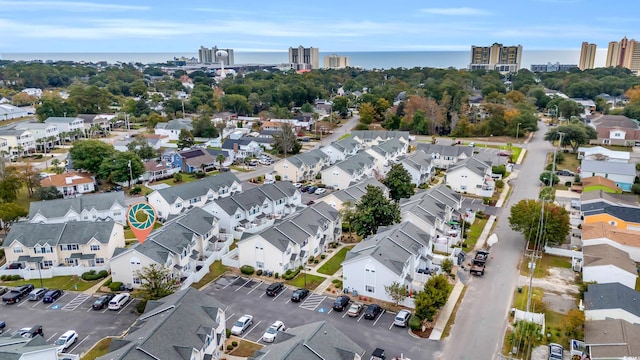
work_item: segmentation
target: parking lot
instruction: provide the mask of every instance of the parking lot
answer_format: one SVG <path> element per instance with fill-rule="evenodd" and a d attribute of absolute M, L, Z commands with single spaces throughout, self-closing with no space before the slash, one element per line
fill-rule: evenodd
<path fill-rule="evenodd" d="M 364 319 L 363 313 L 353 318 L 347 316 L 347 311 L 337 312 L 332 309 L 332 304 L 336 298 L 312 293 L 299 303 L 290 301 L 293 288 L 286 288 L 276 296 L 270 297 L 265 294 L 268 283 L 227 273 L 204 290 L 228 306 L 226 313 L 226 321 L 229 328 L 245 313 L 254 316 L 253 324 L 240 337 L 264 344 L 260 339 L 268 327 L 277 320 L 283 321 L 286 328 L 294 327 L 317 321 L 326 320 L 362 347 L 367 352 L 363 358 L 368 358 L 376 347 L 384 348 L 389 358 L 402 355 L 414 359 L 435 358 L 434 353 L 440 350 L 440 343 L 426 339 L 419 339 L 411 336 L 407 328 L 401 328 L 393 325 L 395 314 L 385 311 L 373 320 Z"/>
<path fill-rule="evenodd" d="M 107 336 L 119 336 L 136 320 L 135 310 L 136 300 L 130 301 L 119 311 L 99 310 L 92 310 L 91 306 L 98 297 L 75 292 L 65 292 L 62 296 L 52 303 L 45 303 L 41 300 L 37 301 L 30 301 L 25 298 L 16 304 L 7 305 L 3 303 L 0 320 L 6 323 L 5 333 L 14 333 L 23 328 L 42 324 L 45 341 L 52 343 L 67 330 L 75 330 L 79 334 L 78 341 L 65 352 L 75 354 L 80 354 L 87 351 L 94 343 Z"/>

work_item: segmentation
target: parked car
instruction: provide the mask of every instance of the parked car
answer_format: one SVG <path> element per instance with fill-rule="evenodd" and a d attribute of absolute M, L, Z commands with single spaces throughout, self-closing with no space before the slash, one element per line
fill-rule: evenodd
<path fill-rule="evenodd" d="M 38 335 L 43 336 L 44 336 L 43 332 L 43 328 L 42 325 L 36 325 L 30 328 L 24 328 L 19 330 L 20 335 L 25 338 L 32 338 Z"/>
<path fill-rule="evenodd" d="M 375 304 L 371 304 L 367 306 L 367 307 L 364 314 L 364 318 L 367 319 L 372 320 L 377 318 L 383 310 L 379 305 Z"/>
<path fill-rule="evenodd" d="M 54 344 L 55 345 L 57 346 L 57 352 L 60 353 L 64 352 L 66 350 L 73 344 L 78 340 L 78 335 L 76 331 L 72 330 L 68 330 L 57 339 Z"/>
<path fill-rule="evenodd" d="M 511 155 L 511 153 L 506 151 L 499 151 L 498 153 L 498 157 L 499 156 L 507 157 Z"/>
<path fill-rule="evenodd" d="M 22 269 L 24 267 L 22 263 L 12 263 L 7 266 L 7 269 Z"/>
<path fill-rule="evenodd" d="M 269 159 L 264 158 L 260 158 L 259 163 L 259 164 L 264 165 L 271 165 L 272 163 L 273 162 Z"/>
<path fill-rule="evenodd" d="M 306 205 L 309 206 L 314 205 L 315 203 L 315 201 L 313 200 L 311 200 L 307 202 Z"/>
<path fill-rule="evenodd" d="M 0 321 L 0 334 L 2 334 L 3 333 L 6 326 L 6 323 L 4 321 Z"/>
<path fill-rule="evenodd" d="M 307 289 L 303 288 L 299 288 L 294 291 L 291 296 L 291 301 L 295 302 L 299 302 L 301 301 L 308 296 L 309 292 Z"/>
<path fill-rule="evenodd" d="M 292 184 L 294 185 L 294 187 L 299 189 L 300 188 L 302 187 L 302 184 L 297 182 Z"/>
<path fill-rule="evenodd" d="M 301 192 L 307 192 L 310 186 L 308 185 L 303 185 L 305 186 L 301 186 L 300 189 Z"/>
<path fill-rule="evenodd" d="M 370 356 L 370 360 L 386 360 L 386 357 L 384 349 L 378 348 L 376 348 L 373 352 L 371 358 Z"/>
<path fill-rule="evenodd" d="M 219 169 L 223 172 L 227 172 L 230 171 L 230 168 L 228 167 L 222 166 L 224 167 L 222 167 Z"/>
<path fill-rule="evenodd" d="M 275 182 L 274 180 L 270 179 L 266 180 L 264 180 L 263 184 L 266 185 L 270 184 L 274 184 Z"/>
<path fill-rule="evenodd" d="M 29 301 L 38 301 L 42 299 L 47 291 L 49 290 L 45 288 L 36 288 L 30 292 L 28 298 Z"/>
<path fill-rule="evenodd" d="M 279 293 L 284 289 L 284 287 L 283 283 L 277 282 L 276 282 L 269 285 L 266 290 L 266 294 L 269 296 L 275 296 Z"/>
<path fill-rule="evenodd" d="M 109 304 L 111 300 L 115 297 L 115 294 L 105 294 L 96 299 L 92 306 L 93 310 L 100 310 L 106 308 Z"/>
<path fill-rule="evenodd" d="M 341 295 L 343 296 L 340 296 L 334 301 L 333 308 L 336 311 L 343 311 L 347 306 L 350 302 L 350 297 L 346 295 Z"/>
<path fill-rule="evenodd" d="M 411 317 L 411 312 L 408 310 L 404 309 L 399 311 L 396 315 L 394 320 L 394 324 L 395 326 L 404 327 L 408 326 L 409 321 Z"/>
<path fill-rule="evenodd" d="M 549 346 L 549 355 L 548 359 L 551 360 L 562 360 L 564 355 L 564 349 L 560 344 L 554 343 L 550 343 Z"/>
<path fill-rule="evenodd" d="M 564 169 L 556 171 L 556 175 L 563 176 L 575 176 L 575 173 L 571 171 Z"/>
<path fill-rule="evenodd" d="M 325 193 L 326 191 L 326 189 L 324 188 L 317 188 L 314 193 L 318 195 L 321 194 Z"/>
<path fill-rule="evenodd" d="M 19 302 L 23 298 L 28 296 L 28 295 L 34 288 L 33 284 L 26 284 L 21 286 L 13 288 L 2 297 L 2 301 L 7 304 L 13 304 Z"/>
<path fill-rule="evenodd" d="M 48 303 L 52 303 L 62 296 L 63 295 L 63 291 L 59 289 L 54 289 L 46 292 L 43 298 L 43 302 Z"/>
<path fill-rule="evenodd" d="M 253 321 L 253 316 L 244 314 L 238 321 L 236 321 L 231 329 L 231 334 L 239 336 L 240 335 L 241 335 L 252 325 Z"/>
<path fill-rule="evenodd" d="M 314 186 L 310 186 L 307 190 L 307 193 L 312 194 L 316 193 L 315 192 L 318 188 Z"/>
<path fill-rule="evenodd" d="M 353 303 L 349 308 L 347 315 L 351 317 L 356 317 L 360 315 L 364 306 L 362 303 Z"/>
<path fill-rule="evenodd" d="M 272 343 L 275 339 L 279 331 L 284 331 L 285 327 L 283 322 L 278 320 L 279 321 L 276 321 L 267 329 L 261 339 L 265 342 Z"/>
<path fill-rule="evenodd" d="M 131 297 L 130 294 L 125 292 L 126 293 L 121 293 L 117 295 L 109 302 L 108 309 L 111 310 L 119 310 L 129 301 Z"/>

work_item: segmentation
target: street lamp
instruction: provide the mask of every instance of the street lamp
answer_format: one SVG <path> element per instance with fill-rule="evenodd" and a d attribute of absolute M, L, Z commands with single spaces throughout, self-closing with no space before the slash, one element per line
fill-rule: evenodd
<path fill-rule="evenodd" d="M 517 123 L 517 127 L 516 138 L 516 142 L 518 142 L 519 132 L 519 127 L 521 124 L 522 123 Z"/>
<path fill-rule="evenodd" d="M 558 121 L 559 121 L 558 110 L 559 112 L 558 107 L 558 105 L 554 105 L 555 109 L 555 116 Z"/>

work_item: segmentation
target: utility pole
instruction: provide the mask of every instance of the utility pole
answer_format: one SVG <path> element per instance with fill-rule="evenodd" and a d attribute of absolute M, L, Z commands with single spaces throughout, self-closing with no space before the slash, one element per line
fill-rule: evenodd
<path fill-rule="evenodd" d="M 518 142 L 519 132 L 519 127 L 521 124 L 522 123 L 517 123 L 516 139 L 516 143 Z"/>

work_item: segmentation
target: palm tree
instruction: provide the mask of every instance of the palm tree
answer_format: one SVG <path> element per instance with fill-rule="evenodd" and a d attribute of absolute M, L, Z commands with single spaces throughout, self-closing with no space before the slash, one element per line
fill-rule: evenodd
<path fill-rule="evenodd" d="M 226 159 L 226 158 L 223 154 L 219 154 L 216 156 L 216 160 L 217 160 L 219 164 L 219 168 L 221 169 L 222 168 L 222 164 Z"/>
<path fill-rule="evenodd" d="M 37 148 L 41 148 L 42 152 L 45 153 L 46 153 L 45 149 L 43 145 L 43 138 L 40 138 L 36 139 Z"/>

